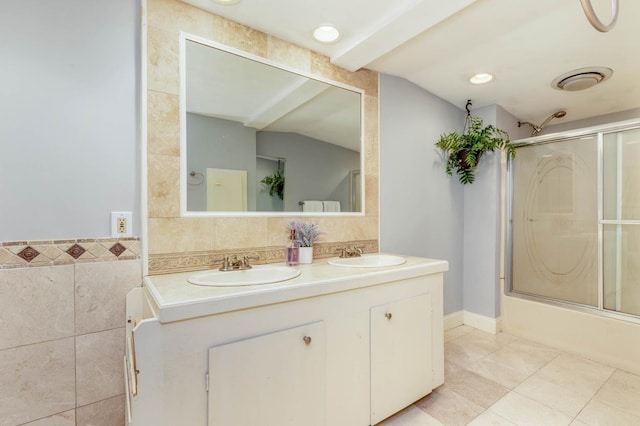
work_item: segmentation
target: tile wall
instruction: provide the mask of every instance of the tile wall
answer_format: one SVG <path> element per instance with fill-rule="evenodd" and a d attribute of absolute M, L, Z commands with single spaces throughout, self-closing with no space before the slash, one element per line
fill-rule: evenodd
<path fill-rule="evenodd" d="M 352 244 L 363 246 L 365 253 L 378 251 L 379 228 L 378 217 L 378 73 L 366 69 L 350 72 L 333 65 L 327 57 L 175 0 L 147 0 L 147 149 L 148 159 L 147 172 L 149 273 L 153 274 L 201 268 L 212 265 L 210 260 L 223 254 L 259 254 L 262 262 L 279 262 L 283 260 L 282 250 L 287 242 L 287 223 L 290 218 L 276 217 L 180 217 L 180 116 L 179 33 L 182 31 L 233 47 L 307 73 L 343 83 L 364 90 L 365 200 L 365 216 L 323 217 L 310 217 L 326 234 L 322 243 L 314 248 L 315 257 L 327 257 L 333 255 L 337 247 Z"/>
<path fill-rule="evenodd" d="M 130 289 L 141 285 L 140 243 L 139 238 L 4 242 L 0 244 L 0 410 L 0 425 L 59 426 L 87 425 L 120 426 L 124 424 L 124 391 L 123 366 L 125 327 L 125 295 Z"/>

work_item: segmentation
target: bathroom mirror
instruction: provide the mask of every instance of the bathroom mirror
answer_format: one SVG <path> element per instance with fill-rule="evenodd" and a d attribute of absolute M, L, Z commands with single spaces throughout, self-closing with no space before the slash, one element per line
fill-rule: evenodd
<path fill-rule="evenodd" d="M 181 208 L 183 215 L 288 214 L 362 213 L 363 179 L 360 173 L 363 168 L 363 94 L 361 90 L 304 75 L 258 57 L 212 42 L 182 34 L 181 124 L 182 154 L 181 177 Z"/>

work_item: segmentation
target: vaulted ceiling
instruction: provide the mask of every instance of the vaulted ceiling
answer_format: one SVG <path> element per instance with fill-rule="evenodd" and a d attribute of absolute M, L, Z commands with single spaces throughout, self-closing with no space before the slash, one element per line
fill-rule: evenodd
<path fill-rule="evenodd" d="M 619 15 L 615 28 L 605 33 L 596 31 L 588 22 L 579 0 L 346 0 L 280 0 L 276 1 L 244 0 L 233 6 L 224 6 L 209 0 L 181 0 L 326 55 L 336 64 L 350 70 L 367 68 L 406 79 L 463 109 L 467 99 L 472 99 L 474 108 L 496 103 L 521 120 L 538 123 L 557 110 L 564 109 L 568 114 L 553 124 L 640 107 L 640 0 L 620 0 Z M 587 90 L 572 92 L 552 88 L 552 81 L 564 73 L 587 67 L 607 67 L 613 70 L 611 78 Z M 327 23 L 337 26 L 343 36 L 335 43 L 323 44 L 313 39 L 312 34 L 316 26 Z M 611 19 L 610 0 L 590 0 L 601 21 L 608 23 Z M 471 85 L 467 79 L 476 72 L 491 72 L 496 80 L 484 85 Z"/>

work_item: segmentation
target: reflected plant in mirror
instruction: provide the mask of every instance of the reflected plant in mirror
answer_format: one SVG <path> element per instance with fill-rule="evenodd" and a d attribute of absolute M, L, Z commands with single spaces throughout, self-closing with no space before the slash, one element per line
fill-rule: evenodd
<path fill-rule="evenodd" d="M 277 169 L 272 175 L 265 176 L 260 182 L 265 185 L 271 197 L 278 195 L 280 200 L 283 200 L 284 189 L 285 183 L 284 173 L 281 169 Z"/>
<path fill-rule="evenodd" d="M 338 212 L 362 212 L 363 177 L 358 174 L 363 170 L 362 133 L 362 91 L 341 84 L 322 81 L 274 65 L 263 59 L 205 40 L 185 35 L 183 39 L 182 124 L 182 166 L 183 189 L 182 212 L 210 212 L 217 214 L 247 212 L 264 212 L 270 214 L 295 214 L 305 211 L 304 201 L 313 200 L 340 205 Z M 205 176 L 201 185 L 196 183 L 190 172 Z"/>

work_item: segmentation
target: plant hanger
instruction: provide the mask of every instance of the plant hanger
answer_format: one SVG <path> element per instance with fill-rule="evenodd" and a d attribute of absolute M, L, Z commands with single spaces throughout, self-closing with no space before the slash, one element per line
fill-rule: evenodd
<path fill-rule="evenodd" d="M 442 134 L 435 145 L 442 150 L 446 157 L 446 164 L 445 171 L 448 175 L 452 175 L 454 171 L 462 184 L 472 184 L 476 178 L 474 172 L 481 157 L 485 153 L 503 149 L 511 159 L 515 156 L 515 151 L 506 132 L 492 125 L 485 125 L 480 117 L 472 115 L 470 109 L 472 103 L 469 99 L 465 105 L 466 115 L 464 129 L 462 135 L 454 131 L 446 134 Z"/>
<path fill-rule="evenodd" d="M 467 134 L 470 129 L 471 121 L 471 113 L 470 109 L 472 105 L 472 101 L 469 99 L 466 104 L 465 106 L 466 114 L 465 122 L 463 132 L 463 133 Z"/>

